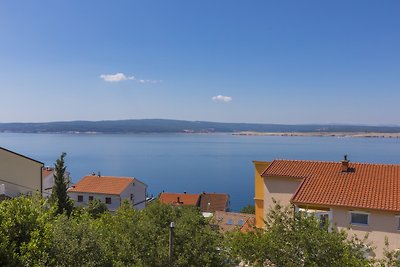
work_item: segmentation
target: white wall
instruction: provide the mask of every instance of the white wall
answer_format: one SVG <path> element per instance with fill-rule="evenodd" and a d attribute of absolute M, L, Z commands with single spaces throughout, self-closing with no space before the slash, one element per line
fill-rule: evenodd
<path fill-rule="evenodd" d="M 75 206 L 86 206 L 89 202 L 89 196 L 93 196 L 95 200 L 98 199 L 105 204 L 105 197 L 111 197 L 111 204 L 106 204 L 110 211 L 116 211 L 121 205 L 122 201 L 127 200 L 130 202 L 131 193 L 134 197 L 134 203 L 132 203 L 134 208 L 138 210 L 144 209 L 146 205 L 145 201 L 146 197 L 146 190 L 147 186 L 143 183 L 136 179 L 130 183 L 124 191 L 119 195 L 100 194 L 94 193 L 69 192 L 68 193 L 69 197 L 74 200 Z M 78 202 L 78 195 L 83 195 L 83 202 Z M 134 204 L 139 202 L 143 202 L 141 204 L 135 205 Z"/>
<path fill-rule="evenodd" d="M 120 196 L 116 195 L 90 193 L 72 192 L 68 192 L 69 197 L 74 201 L 74 205 L 78 207 L 81 206 L 86 206 L 89 202 L 89 196 L 93 196 L 93 200 L 97 199 L 101 201 L 102 203 L 106 203 L 106 197 L 110 197 L 111 199 L 111 204 L 106 204 L 108 208 L 110 211 L 114 211 L 118 209 L 120 205 L 121 201 Z M 82 202 L 78 202 L 78 197 L 79 195 L 83 196 L 83 200 Z"/>
<path fill-rule="evenodd" d="M 125 189 L 121 195 L 121 199 L 130 201 L 130 195 L 133 194 L 134 198 L 134 203 L 132 203 L 133 207 L 138 210 L 144 209 L 146 206 L 145 199 L 146 201 L 146 194 L 147 186 L 143 183 L 140 181 L 136 179 L 134 179 L 133 183 L 129 183 L 131 184 Z M 140 203 L 141 204 L 136 204 L 136 203 Z"/>

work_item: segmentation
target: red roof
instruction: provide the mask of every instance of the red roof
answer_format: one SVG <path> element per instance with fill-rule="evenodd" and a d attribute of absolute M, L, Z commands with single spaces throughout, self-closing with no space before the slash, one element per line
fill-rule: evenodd
<path fill-rule="evenodd" d="M 229 208 L 229 196 L 228 194 L 220 193 L 205 193 L 205 192 L 201 194 L 200 203 L 200 209 L 203 213 L 204 212 L 227 211 Z"/>
<path fill-rule="evenodd" d="M 188 205 L 197 206 L 199 202 L 200 194 L 196 194 L 178 193 L 161 193 L 159 198 L 160 202 L 164 204 L 177 205 Z"/>
<path fill-rule="evenodd" d="M 43 168 L 42 169 L 42 177 L 44 178 L 50 175 L 51 174 L 53 174 L 54 170 L 46 167 L 45 167 Z"/>
<path fill-rule="evenodd" d="M 355 208 L 380 210 L 400 212 L 400 165 L 390 164 L 349 163 L 349 167 L 348 171 L 342 172 L 342 162 L 305 161 L 299 160 L 274 160 L 262 174 L 263 177 L 270 176 L 282 176 L 300 178 L 304 178 L 296 192 L 293 196 L 291 202 L 295 204 L 311 205 L 338 206 L 343 206 Z"/>
<path fill-rule="evenodd" d="M 78 183 L 77 183 L 71 188 L 67 191 L 70 192 L 93 193 L 116 195 L 121 194 L 131 183 L 135 181 L 135 178 L 125 177 L 101 176 L 93 175 L 83 177 Z"/>

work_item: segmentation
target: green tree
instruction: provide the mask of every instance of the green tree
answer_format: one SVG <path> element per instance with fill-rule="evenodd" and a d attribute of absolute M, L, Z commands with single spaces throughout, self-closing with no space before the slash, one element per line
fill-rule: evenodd
<path fill-rule="evenodd" d="M 52 189 L 52 193 L 50 199 L 50 200 L 55 206 L 55 214 L 61 214 L 65 212 L 68 217 L 71 213 L 73 208 L 73 204 L 68 195 L 67 192 L 69 181 L 65 177 L 66 168 L 64 159 L 67 153 L 63 152 L 60 157 L 60 158 L 56 160 L 55 166 L 54 177 L 54 185 Z"/>
<path fill-rule="evenodd" d="M 38 195 L 31 197 L 27 197 L 23 196 L 8 200 L 0 201 L 0 266 L 45 266 L 49 264 L 50 258 L 48 253 L 51 236 L 50 230 L 51 226 L 51 213 L 47 208 L 46 202 Z"/>
<path fill-rule="evenodd" d="M 123 205 L 114 216 L 105 212 L 96 223 L 97 232 L 103 237 L 102 245 L 103 249 L 111 260 L 113 265 L 120 266 L 223 266 L 225 259 L 220 249 L 222 238 L 219 234 L 211 229 L 197 208 L 190 207 L 174 207 L 156 202 L 140 212 L 127 205 Z M 169 226 L 172 221 L 176 223 L 175 232 L 173 262 L 169 262 L 168 252 L 169 242 Z"/>
<path fill-rule="evenodd" d="M 242 213 L 251 214 L 255 214 L 255 206 L 250 204 L 242 208 L 240 212 Z"/>
<path fill-rule="evenodd" d="M 52 226 L 52 234 L 50 254 L 51 256 L 53 266 L 111 266 L 110 262 L 107 258 L 104 250 L 102 250 L 101 243 L 102 238 L 100 234 L 94 226 L 94 221 L 88 213 L 84 213 L 77 216 L 71 216 L 68 218 L 65 213 L 57 217 Z"/>
<path fill-rule="evenodd" d="M 94 218 L 99 218 L 104 212 L 108 211 L 108 209 L 105 203 L 101 202 L 99 199 L 95 199 L 95 200 L 90 201 L 88 206 L 86 208 L 87 212 Z"/>
<path fill-rule="evenodd" d="M 261 229 L 246 233 L 237 232 L 229 235 L 227 240 L 231 255 L 239 259 L 257 266 L 271 265 L 278 266 L 364 266 L 370 263 L 363 256 L 364 252 L 359 243 L 355 244 L 352 239 L 348 240 L 346 232 L 333 229 L 328 232 L 328 225 L 321 226 L 320 222 L 314 217 L 300 212 L 293 215 L 293 210 L 288 207 L 285 208 L 276 203 L 275 207 L 266 215 L 266 225 L 265 229 Z"/>

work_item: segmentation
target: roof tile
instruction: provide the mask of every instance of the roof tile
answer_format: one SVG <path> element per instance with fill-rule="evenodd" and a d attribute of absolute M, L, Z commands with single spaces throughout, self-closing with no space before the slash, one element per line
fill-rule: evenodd
<path fill-rule="evenodd" d="M 82 178 L 79 182 L 75 184 L 72 188 L 68 189 L 68 192 L 95 193 L 104 194 L 117 195 L 121 194 L 131 183 L 135 181 L 135 179 L 130 177 L 123 177 L 105 176 L 89 175 L 91 176 L 86 176 Z"/>
<path fill-rule="evenodd" d="M 365 209 L 373 209 L 400 212 L 400 165 L 388 164 L 349 163 L 350 172 L 341 172 L 341 167 L 342 163 L 338 162 L 311 161 L 297 160 L 275 160 L 270 165 L 262 174 L 263 177 L 270 176 L 282 176 L 300 178 L 304 179 L 297 191 L 292 198 L 292 203 L 312 205 L 343 206 Z"/>
<path fill-rule="evenodd" d="M 179 206 L 180 205 L 186 205 L 197 206 L 199 202 L 200 196 L 200 194 L 196 194 L 178 193 L 161 193 L 159 199 L 161 203 L 166 204 L 175 205 Z"/>

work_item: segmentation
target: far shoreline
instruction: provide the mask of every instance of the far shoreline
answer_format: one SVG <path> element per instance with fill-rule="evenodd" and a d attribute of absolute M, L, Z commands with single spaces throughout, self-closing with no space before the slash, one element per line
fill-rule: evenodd
<path fill-rule="evenodd" d="M 347 138 L 345 137 L 356 138 L 400 138 L 400 133 L 391 133 L 369 132 L 262 132 L 244 131 L 236 132 L 231 135 L 246 136 L 277 136 L 300 137 L 340 137 Z"/>

